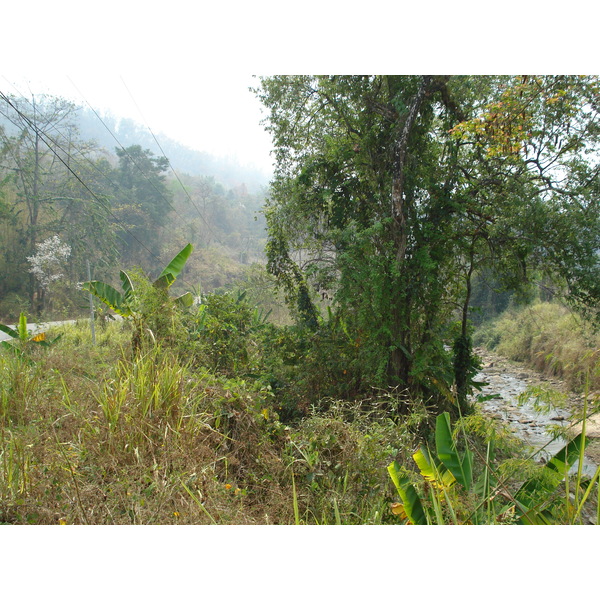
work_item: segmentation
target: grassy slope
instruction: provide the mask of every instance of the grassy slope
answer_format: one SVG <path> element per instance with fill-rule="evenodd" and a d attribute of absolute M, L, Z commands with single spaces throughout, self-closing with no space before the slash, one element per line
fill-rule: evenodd
<path fill-rule="evenodd" d="M 0 353 L 0 523 L 179 524 L 334 524 L 372 524 L 400 522 L 389 506 L 398 499 L 386 469 L 392 460 L 414 471 L 413 453 L 423 440 L 418 434 L 428 417 L 412 411 L 410 419 L 399 422 L 389 417 L 390 396 L 350 401 L 330 399 L 328 411 L 310 413 L 293 427 L 278 421 L 271 390 L 258 382 L 228 377 L 208 369 L 196 355 L 180 356 L 169 350 L 150 349 L 141 357 L 132 361 L 127 323 L 111 323 L 97 331 L 97 345 L 93 347 L 86 323 L 65 328 L 65 336 L 48 350 L 33 349 L 28 362 L 6 351 Z M 471 515 L 482 502 L 471 497 L 453 496 L 452 511 L 439 519 L 456 523 L 456 514 Z M 470 432 L 480 431 L 482 439 L 488 437 L 487 423 L 477 413 L 471 419 Z M 517 480 L 522 480 L 524 463 L 518 460 Z M 502 438 L 495 436 L 498 449 Z"/>
<path fill-rule="evenodd" d="M 474 336 L 474 344 L 485 346 L 512 360 L 521 361 L 550 376 L 557 377 L 567 382 L 574 391 L 582 391 L 588 377 L 590 389 L 595 390 L 600 389 L 600 334 L 593 331 L 592 327 L 578 316 L 557 303 L 540 302 L 530 306 L 509 310 L 492 322 L 482 325 Z"/>
<path fill-rule="evenodd" d="M 168 351 L 152 351 L 134 362 L 130 359 L 129 334 L 122 324 L 112 323 L 97 333 L 98 344 L 92 348 L 86 325 L 66 327 L 64 338 L 47 352 L 35 351 L 32 364 L 16 358 L 6 351 L 0 354 L 0 523 L 178 524 L 294 523 L 297 519 L 309 523 L 333 523 L 337 517 L 345 523 L 376 523 L 394 519 L 387 507 L 393 492 L 385 467 L 393 459 L 403 460 L 414 441 L 406 429 L 396 427 L 383 416 L 367 425 L 343 419 L 333 408 L 328 415 L 310 417 L 293 430 L 279 423 L 271 409 L 269 389 L 242 380 L 228 379 L 178 357 Z M 298 504 L 298 517 L 294 513 L 294 497 Z"/>

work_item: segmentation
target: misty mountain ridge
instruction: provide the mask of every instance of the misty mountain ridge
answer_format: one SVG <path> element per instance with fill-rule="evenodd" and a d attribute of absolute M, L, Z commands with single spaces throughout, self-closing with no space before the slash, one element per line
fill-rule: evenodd
<path fill-rule="evenodd" d="M 165 155 L 174 171 L 192 176 L 212 177 L 217 182 L 228 188 L 244 185 L 249 192 L 254 193 L 262 191 L 268 186 L 272 174 L 256 166 L 247 164 L 241 164 L 237 158 L 232 156 L 219 156 L 206 152 L 192 149 L 162 133 L 153 134 L 147 127 L 129 118 L 118 117 L 109 111 L 99 111 L 76 104 L 73 114 L 73 123 L 76 127 L 82 140 L 96 143 L 102 148 L 115 155 L 115 148 L 125 148 L 136 145 L 149 150 L 156 156 Z M 0 114 L 0 124 L 9 135 L 15 135 L 18 129 L 8 116 Z"/>
<path fill-rule="evenodd" d="M 82 139 L 96 142 L 113 153 L 115 148 L 121 146 L 126 148 L 133 145 L 139 145 L 159 156 L 164 153 L 174 170 L 193 176 L 209 176 L 227 187 L 234 187 L 244 184 L 250 192 L 257 192 L 268 185 L 272 175 L 257 167 L 242 164 L 234 157 L 223 157 L 192 149 L 162 133 L 155 133 L 156 140 L 147 127 L 129 118 L 120 118 L 110 113 L 96 114 L 92 109 L 81 107 L 77 112 L 77 126 Z"/>

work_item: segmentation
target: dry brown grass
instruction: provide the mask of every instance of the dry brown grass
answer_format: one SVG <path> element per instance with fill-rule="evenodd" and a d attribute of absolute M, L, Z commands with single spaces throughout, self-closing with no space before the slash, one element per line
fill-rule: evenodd
<path fill-rule="evenodd" d="M 273 414 L 269 389 L 241 380 L 227 379 L 179 358 L 173 351 L 154 349 L 132 362 L 126 335 L 113 323 L 113 335 L 92 348 L 84 327 L 72 329 L 51 351 L 36 355 L 31 363 L 0 353 L 2 408 L 0 415 L 0 522 L 19 524 L 294 524 L 294 497 L 298 501 L 305 522 L 333 522 L 333 495 L 349 521 L 359 522 L 385 505 L 388 484 L 385 465 L 398 455 L 401 437 L 393 424 L 374 428 L 370 437 L 356 425 L 344 423 L 333 417 L 313 417 L 296 431 L 282 425 Z M 297 448 L 305 448 L 316 443 L 318 462 L 309 467 Z M 318 482 L 310 476 L 312 468 L 318 470 Z M 294 472 L 296 491 L 291 487 Z M 389 446 L 397 438 L 396 448 Z"/>
<path fill-rule="evenodd" d="M 5 409 L 1 414 L 0 521 L 14 523 L 148 524 L 155 523 L 265 522 L 274 519 L 268 516 L 274 509 L 280 521 L 285 515 L 281 498 L 290 498 L 289 484 L 277 481 L 277 474 L 285 469 L 278 451 L 281 444 L 277 432 L 261 412 L 261 391 L 246 389 L 242 383 L 225 385 L 217 377 L 205 371 L 193 373 L 170 352 L 153 351 L 132 364 L 112 349 L 112 353 L 82 345 L 76 349 L 77 361 L 62 348 L 37 357 L 33 365 L 3 354 L 2 360 Z"/>

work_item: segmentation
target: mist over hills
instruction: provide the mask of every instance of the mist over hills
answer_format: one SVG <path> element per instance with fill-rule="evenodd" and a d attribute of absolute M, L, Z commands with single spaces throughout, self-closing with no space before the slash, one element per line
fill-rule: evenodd
<path fill-rule="evenodd" d="M 161 133 L 151 132 L 147 127 L 128 118 L 121 118 L 109 113 L 96 113 L 90 108 L 81 107 L 77 112 L 78 117 L 77 124 L 81 137 L 85 140 L 94 140 L 101 146 L 113 152 L 116 146 L 128 147 L 135 144 L 151 150 L 155 155 L 165 154 L 176 171 L 194 176 L 209 176 L 227 187 L 233 187 L 244 184 L 249 191 L 256 192 L 268 185 L 271 175 L 255 166 L 242 164 L 234 157 L 224 157 L 193 149 Z"/>
<path fill-rule="evenodd" d="M 108 111 L 98 111 L 78 104 L 73 114 L 74 123 L 82 140 L 94 142 L 114 155 L 116 148 L 126 148 L 133 145 L 138 145 L 145 149 L 149 149 L 155 156 L 165 155 L 175 171 L 192 176 L 212 177 L 217 182 L 228 188 L 244 185 L 250 193 L 262 192 L 269 183 L 272 173 L 252 164 L 243 164 L 234 156 L 219 156 L 203 151 L 193 149 L 162 133 L 150 131 L 148 127 L 129 118 L 122 118 Z M 7 116 L 0 114 L 0 125 L 10 134 L 16 133 L 17 129 Z"/>

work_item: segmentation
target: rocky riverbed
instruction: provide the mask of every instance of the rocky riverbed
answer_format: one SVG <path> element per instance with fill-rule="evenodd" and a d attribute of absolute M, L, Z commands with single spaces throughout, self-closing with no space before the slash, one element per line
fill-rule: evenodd
<path fill-rule="evenodd" d="M 570 391 L 564 382 L 545 376 L 522 365 L 509 360 L 482 348 L 477 348 L 476 352 L 482 360 L 484 366 L 476 379 L 488 383 L 481 393 L 488 395 L 496 394 L 496 398 L 486 400 L 480 404 L 482 410 L 491 416 L 506 423 L 517 436 L 536 449 L 540 449 L 540 458 L 545 458 L 556 453 L 566 442 L 560 439 L 553 441 L 547 430 L 549 426 L 558 424 L 569 426 L 574 420 L 573 415 L 579 411 L 583 403 L 583 396 Z M 531 401 L 524 404 L 518 401 L 519 396 L 531 387 L 542 387 L 548 390 L 558 392 L 566 396 L 564 407 L 539 412 Z M 600 463 L 600 417 L 596 416 L 587 421 L 586 432 L 590 440 L 586 453 L 585 471 L 592 475 L 596 465 Z M 572 431 L 577 433 L 581 431 L 581 426 L 573 425 Z"/>

